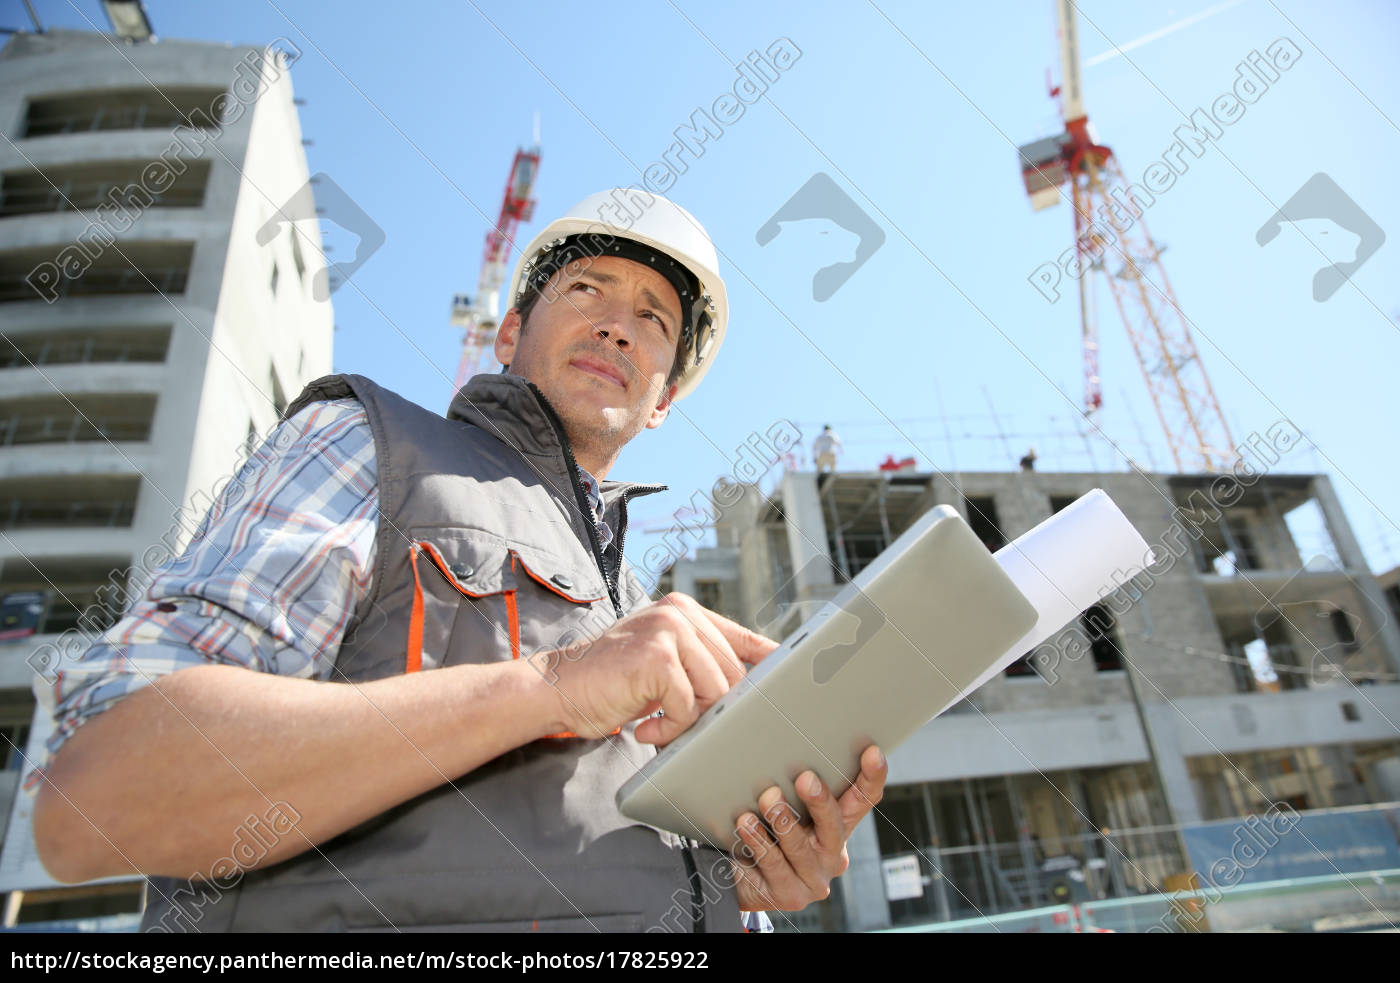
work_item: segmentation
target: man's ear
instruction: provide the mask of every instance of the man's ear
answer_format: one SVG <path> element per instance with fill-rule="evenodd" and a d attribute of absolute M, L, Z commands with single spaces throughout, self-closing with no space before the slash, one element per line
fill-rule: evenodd
<path fill-rule="evenodd" d="M 665 393 L 652 412 L 646 424 L 646 428 L 653 429 L 659 427 L 668 416 L 670 406 L 674 400 L 678 385 L 672 384 L 666 388 Z"/>
<path fill-rule="evenodd" d="M 513 362 L 516 348 L 518 343 L 522 321 L 518 308 L 512 308 L 500 322 L 494 344 L 494 355 L 502 365 L 510 366 Z"/>

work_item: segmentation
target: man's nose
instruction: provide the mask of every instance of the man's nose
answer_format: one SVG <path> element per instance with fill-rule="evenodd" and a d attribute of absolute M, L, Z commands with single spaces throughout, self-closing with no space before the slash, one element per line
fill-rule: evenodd
<path fill-rule="evenodd" d="M 610 306 L 595 319 L 593 325 L 594 331 L 598 336 L 611 341 L 623 350 L 627 350 L 632 346 L 634 339 L 633 315 L 627 307 L 615 304 Z"/>

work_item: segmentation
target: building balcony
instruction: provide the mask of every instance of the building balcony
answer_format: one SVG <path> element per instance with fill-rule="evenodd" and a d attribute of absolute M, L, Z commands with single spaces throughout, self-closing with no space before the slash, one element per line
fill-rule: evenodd
<path fill-rule="evenodd" d="M 0 252 L 0 303 L 41 300 L 50 304 L 57 300 L 89 296 L 151 295 L 183 295 L 187 285 L 194 249 L 193 241 L 119 241 L 108 248 L 94 242 L 85 247 L 69 242 Z"/>
<path fill-rule="evenodd" d="M 120 130 L 154 129 L 167 131 L 179 126 L 217 129 L 217 120 L 210 117 L 209 110 L 226 91 L 224 87 L 167 87 L 159 90 L 151 85 L 138 88 L 116 88 L 38 96 L 30 99 L 21 133 L 24 139 L 49 136 Z"/>
<path fill-rule="evenodd" d="M 149 171 L 151 159 L 135 159 L 46 166 L 37 171 L 33 166 L 0 174 L 0 218 L 68 211 L 89 211 L 104 205 L 129 213 L 139 212 L 147 208 L 202 207 L 209 177 L 210 161 L 204 160 L 192 161 L 179 167 Z"/>

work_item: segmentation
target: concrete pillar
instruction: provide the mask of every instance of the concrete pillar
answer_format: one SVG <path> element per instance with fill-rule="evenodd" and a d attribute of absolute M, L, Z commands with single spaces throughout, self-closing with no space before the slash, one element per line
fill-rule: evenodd
<path fill-rule="evenodd" d="M 1187 761 L 1182 753 L 1178 736 L 1179 726 L 1189 726 L 1182 718 L 1181 712 L 1168 702 L 1143 702 L 1144 721 L 1150 732 L 1149 736 L 1155 748 L 1162 789 L 1168 800 L 1168 805 L 1174 820 L 1180 824 L 1200 823 L 1204 819 L 1189 772 Z"/>
<path fill-rule="evenodd" d="M 826 528 L 815 473 L 787 471 L 782 478 L 782 498 L 796 598 L 804 601 L 812 597 L 812 588 L 830 588 L 836 584 L 827 537 Z"/>
<path fill-rule="evenodd" d="M 1376 625 L 1378 638 L 1389 662 L 1391 672 L 1400 675 L 1400 629 L 1385 613 L 1388 609 L 1386 599 L 1376 579 L 1371 573 L 1361 549 L 1352 531 L 1333 489 L 1329 478 L 1323 475 L 1313 477 L 1312 490 L 1345 571 L 1369 603 L 1371 609 L 1367 614 Z"/>
<path fill-rule="evenodd" d="M 871 931 L 890 927 L 891 922 L 888 902 L 886 898 L 878 841 L 873 814 L 869 814 L 857 826 L 848 840 L 847 847 L 850 865 L 846 873 L 836 882 L 840 886 L 847 932 Z"/>

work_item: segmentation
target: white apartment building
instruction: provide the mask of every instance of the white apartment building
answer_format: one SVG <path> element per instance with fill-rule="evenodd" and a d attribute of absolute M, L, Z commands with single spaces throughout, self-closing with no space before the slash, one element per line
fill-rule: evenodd
<path fill-rule="evenodd" d="M 185 542 L 215 489 L 306 382 L 331 371 L 332 315 L 320 234 L 307 191 L 309 176 L 289 70 L 300 52 L 283 42 L 264 48 L 183 41 L 131 43 L 97 32 L 14 34 L 0 52 L 0 606 L 0 729 L 6 739 L 0 785 L 0 823 L 4 823 L 0 891 L 11 892 L 6 919 L 62 918 L 134 910 L 135 884 L 58 891 L 35 859 L 29 819 L 33 796 L 17 792 L 45 736 L 44 718 L 35 716 L 31 684 L 58 652 L 108 625 L 150 571 Z"/>

